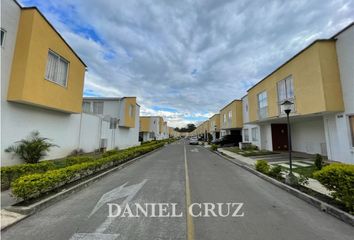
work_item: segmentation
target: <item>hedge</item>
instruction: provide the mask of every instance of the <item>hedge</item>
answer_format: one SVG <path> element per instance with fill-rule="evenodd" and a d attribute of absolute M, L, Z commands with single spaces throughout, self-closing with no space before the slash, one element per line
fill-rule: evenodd
<path fill-rule="evenodd" d="M 334 163 L 326 166 L 321 170 L 314 173 L 314 178 L 318 180 L 322 184 L 329 190 L 332 191 L 331 195 L 336 199 L 338 199 L 343 202 L 350 212 L 354 212 L 354 165 L 348 164 Z"/>
<path fill-rule="evenodd" d="M 10 166 L 1 167 L 1 190 L 5 190 L 9 188 L 11 183 L 18 178 L 25 175 L 37 173 L 43 173 L 52 170 L 65 167 L 76 164 L 93 160 L 93 157 L 83 156 L 77 157 L 69 157 L 64 159 L 58 160 L 47 160 L 34 164 L 29 164 L 29 163 Z"/>
<path fill-rule="evenodd" d="M 165 143 L 159 143 L 149 146 L 145 146 L 135 147 L 132 149 L 122 151 L 114 155 L 78 164 L 55 170 L 50 170 L 44 173 L 37 173 L 23 176 L 15 180 L 11 185 L 11 189 L 14 196 L 26 200 L 35 198 L 64 185 L 97 172 L 120 164 L 128 160 L 163 146 Z"/>
<path fill-rule="evenodd" d="M 11 183 L 20 177 L 26 175 L 37 173 L 42 173 L 46 172 L 50 170 L 58 169 L 77 164 L 92 161 L 95 159 L 89 156 L 77 156 L 75 157 L 68 157 L 64 159 L 56 160 L 47 160 L 34 164 L 20 164 L 11 166 L 1 167 L 1 190 L 6 190 L 10 188 Z M 106 157 L 143 147 L 150 146 L 160 143 L 169 143 L 175 139 L 166 139 L 164 140 L 160 140 L 148 142 L 140 146 L 136 146 L 121 150 L 110 150 L 104 153 L 101 157 Z"/>

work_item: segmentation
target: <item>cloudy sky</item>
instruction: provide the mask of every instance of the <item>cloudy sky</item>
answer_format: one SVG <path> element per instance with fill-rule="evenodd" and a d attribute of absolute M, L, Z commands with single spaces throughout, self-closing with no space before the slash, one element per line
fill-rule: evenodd
<path fill-rule="evenodd" d="M 286 1 L 248 0 L 84 0 L 54 0 L 50 1 L 20 0 L 22 6 L 37 6 L 87 64 L 88 68 L 85 81 L 85 95 L 109 97 L 116 96 L 137 96 L 141 109 L 141 115 L 163 115 L 171 126 L 182 126 L 190 122 L 197 123 L 206 119 L 232 100 L 244 96 L 247 89 L 314 40 L 320 38 L 328 38 L 354 20 L 354 0 L 290 0 Z"/>

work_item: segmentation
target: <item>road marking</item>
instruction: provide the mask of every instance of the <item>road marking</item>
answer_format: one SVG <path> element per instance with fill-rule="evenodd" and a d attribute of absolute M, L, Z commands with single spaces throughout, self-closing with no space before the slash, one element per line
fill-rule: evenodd
<path fill-rule="evenodd" d="M 194 148 L 189 151 L 191 152 L 198 152 L 200 151 L 196 148 Z"/>
<path fill-rule="evenodd" d="M 188 166 L 187 159 L 186 148 L 184 144 L 184 154 L 185 172 L 185 181 L 186 185 L 185 187 L 186 202 L 186 206 L 187 230 L 187 240 L 194 240 L 194 225 L 193 218 L 189 213 L 188 209 L 191 204 L 191 198 L 189 181 Z"/>
<path fill-rule="evenodd" d="M 100 199 L 96 204 L 94 208 L 88 217 L 90 217 L 100 209 L 104 205 L 110 202 L 121 198 L 125 198 L 121 205 L 123 207 L 131 201 L 147 181 L 145 178 L 141 183 L 125 187 L 128 183 L 127 182 L 120 186 L 102 195 Z M 95 239 L 110 240 L 116 239 L 120 234 L 106 234 L 104 233 L 111 225 L 115 218 L 111 217 L 107 217 L 103 223 L 92 233 L 75 233 L 69 240 L 91 240 Z"/>

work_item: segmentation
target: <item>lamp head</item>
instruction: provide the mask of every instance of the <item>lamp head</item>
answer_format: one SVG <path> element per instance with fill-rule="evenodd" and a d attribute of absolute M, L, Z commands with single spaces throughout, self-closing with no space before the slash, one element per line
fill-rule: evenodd
<path fill-rule="evenodd" d="M 285 113 L 288 114 L 290 113 L 292 109 L 293 103 L 287 100 L 286 100 L 280 105 L 282 105 Z"/>

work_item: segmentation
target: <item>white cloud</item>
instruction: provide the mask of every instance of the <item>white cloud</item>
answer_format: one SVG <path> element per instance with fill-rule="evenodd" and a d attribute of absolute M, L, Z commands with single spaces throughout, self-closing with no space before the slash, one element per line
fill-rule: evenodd
<path fill-rule="evenodd" d="M 144 108 L 141 112 L 148 114 L 163 114 L 172 123 L 179 126 L 188 122 L 185 118 L 190 116 L 208 117 L 235 98 L 239 98 L 246 94 L 246 90 L 315 39 L 329 37 L 354 20 L 354 2 L 349 0 L 311 0 L 283 1 L 213 0 L 199 1 L 183 0 L 179 1 L 149 0 L 144 1 L 136 0 L 125 1 L 107 0 L 103 1 L 89 0 L 41 1 L 39 7 L 88 65 L 85 84 L 85 89 L 94 91 L 104 96 L 137 96 L 139 102 Z M 158 112 L 152 110 L 153 106 L 164 106 L 176 109 L 178 113 Z M 26 5 L 30 5 L 31 0 L 21 1 Z"/>

